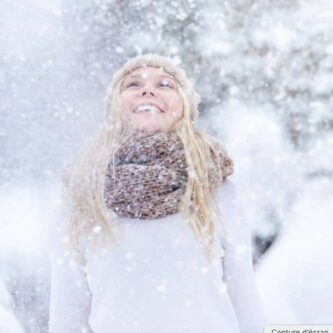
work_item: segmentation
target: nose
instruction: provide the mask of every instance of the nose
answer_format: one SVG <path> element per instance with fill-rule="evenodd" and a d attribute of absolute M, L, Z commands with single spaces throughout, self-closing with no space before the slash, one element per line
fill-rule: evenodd
<path fill-rule="evenodd" d="M 147 93 L 147 90 L 145 90 L 147 89 L 143 90 L 142 94 L 144 97 Z M 149 94 L 153 96 L 155 96 L 155 93 L 151 91 L 149 91 Z"/>
<path fill-rule="evenodd" d="M 156 96 L 156 93 L 155 88 L 153 84 L 144 84 L 142 88 L 140 93 L 142 96 L 146 96 L 148 94 L 152 96 Z"/>

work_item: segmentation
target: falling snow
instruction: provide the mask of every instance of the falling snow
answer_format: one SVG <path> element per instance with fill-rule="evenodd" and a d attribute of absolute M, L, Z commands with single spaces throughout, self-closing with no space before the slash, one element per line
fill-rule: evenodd
<path fill-rule="evenodd" d="M 59 177 L 63 163 L 74 155 L 101 122 L 104 92 L 115 70 L 130 56 L 151 51 L 167 54 L 196 80 L 196 87 L 203 99 L 200 105 L 198 127 L 222 139 L 235 161 L 235 172 L 232 178 L 243 203 L 239 205 L 252 231 L 253 255 L 258 285 L 270 323 L 329 323 L 332 319 L 332 222 L 333 192 L 332 188 L 333 132 L 332 94 L 333 90 L 333 30 L 332 26 L 333 6 L 331 1 L 204 1 L 99 1 L 1 1 L 0 62 L 1 126 L 0 130 L 1 172 L 0 205 L 1 209 L 0 258 L 0 333 L 46 333 L 49 313 L 50 281 L 48 229 L 58 212 L 60 192 Z M 165 264 L 165 274 L 150 282 L 150 276 L 138 276 L 148 289 L 151 285 L 166 304 L 176 289 L 167 278 L 168 268 Z M 142 253 L 142 262 L 148 271 L 159 253 L 154 246 L 161 248 L 166 244 L 148 244 L 143 237 L 140 243 L 133 237 L 131 244 L 146 244 L 153 256 Z M 132 276 L 137 272 L 137 251 L 123 251 L 123 273 Z M 236 260 L 247 258 L 249 247 L 237 244 L 237 236 L 228 240 L 234 245 Z M 174 250 L 187 248 L 182 238 L 171 237 L 165 228 L 165 237 L 170 236 Z M 198 294 L 194 292 L 180 302 L 186 308 L 195 307 Z M 193 262 L 203 280 L 212 275 L 209 267 Z M 66 257 L 56 257 L 55 262 L 59 269 L 75 266 Z M 218 295 L 225 296 L 228 283 L 215 286 Z M 187 264 L 175 256 L 174 261 L 180 268 Z M 133 285 L 129 290 L 134 299 L 139 291 Z M 100 224 L 92 228 L 92 235 L 102 231 Z M 100 308 L 100 313 L 108 312 L 107 301 Z M 85 288 L 81 280 L 74 280 L 76 287 Z M 133 318 L 133 327 L 139 327 L 141 320 Z M 100 255 L 106 257 L 109 253 L 105 248 Z M 192 171 L 188 176 L 195 179 L 197 175 Z M 98 289 L 103 294 L 104 285 Z M 81 332 L 89 332 L 84 326 Z"/>

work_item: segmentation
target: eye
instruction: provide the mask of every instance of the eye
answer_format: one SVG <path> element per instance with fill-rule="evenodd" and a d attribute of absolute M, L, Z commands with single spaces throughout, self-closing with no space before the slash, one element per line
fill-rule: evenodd
<path fill-rule="evenodd" d="M 164 87 L 168 87 L 172 89 L 173 89 L 173 84 L 168 80 L 163 79 L 160 84 L 160 86 Z M 125 88 L 129 88 L 133 86 L 138 86 L 141 84 L 137 81 L 132 81 L 125 85 Z"/>
<path fill-rule="evenodd" d="M 161 83 L 162 86 L 167 86 L 165 87 L 173 88 L 173 85 L 169 82 L 171 81 L 166 80 L 162 80 Z"/>
<path fill-rule="evenodd" d="M 134 85 L 135 87 L 135 85 L 138 86 L 138 82 L 134 81 L 135 82 L 131 82 L 126 85 L 126 88 L 130 87 Z"/>

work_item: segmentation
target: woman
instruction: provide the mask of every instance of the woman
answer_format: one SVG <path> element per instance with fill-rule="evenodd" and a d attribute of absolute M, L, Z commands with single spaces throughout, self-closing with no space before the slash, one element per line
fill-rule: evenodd
<path fill-rule="evenodd" d="M 115 74 L 108 90 L 105 102 L 105 121 L 88 147 L 70 164 L 64 176 L 64 192 L 63 207 L 55 221 L 56 232 L 52 234 L 51 270 L 50 333 L 85 332 L 104 333 L 108 332 L 211 333 L 257 333 L 263 331 L 264 315 L 256 284 L 252 262 L 251 235 L 243 215 L 234 186 L 228 178 L 233 172 L 233 162 L 220 142 L 194 128 L 200 100 L 184 70 L 165 57 L 153 53 L 130 58 Z"/>

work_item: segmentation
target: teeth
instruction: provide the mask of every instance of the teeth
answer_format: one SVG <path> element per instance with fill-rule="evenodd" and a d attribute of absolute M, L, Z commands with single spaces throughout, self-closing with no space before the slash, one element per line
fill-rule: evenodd
<path fill-rule="evenodd" d="M 157 108 L 153 106 L 149 105 L 142 105 L 140 106 L 136 109 L 134 111 L 135 113 L 142 112 L 148 112 L 157 113 L 161 113 L 161 111 Z"/>

